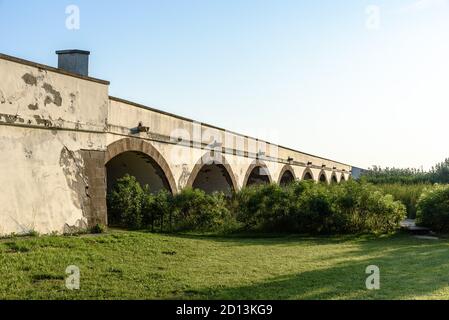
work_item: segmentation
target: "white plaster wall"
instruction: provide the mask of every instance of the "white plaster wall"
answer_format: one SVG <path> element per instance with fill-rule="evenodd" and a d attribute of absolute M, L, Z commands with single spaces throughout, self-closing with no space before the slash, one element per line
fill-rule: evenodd
<path fill-rule="evenodd" d="M 108 85 L 68 76 L 60 73 L 7 60 L 0 58 L 0 235 L 18 234 L 36 231 L 41 233 L 62 232 L 66 229 L 84 227 L 87 222 L 83 212 L 83 205 L 75 186 L 83 183 L 81 174 L 84 164 L 80 153 L 80 149 L 105 150 L 107 145 L 105 132 L 108 103 Z"/>
<path fill-rule="evenodd" d="M 33 230 L 42 233 L 58 232 L 62 233 L 66 226 L 73 227 L 82 227 L 86 225 L 87 221 L 83 215 L 82 204 L 76 192 L 71 186 L 70 181 L 77 183 L 80 178 L 78 174 L 79 170 L 84 165 L 78 150 L 86 147 L 91 143 L 102 145 L 101 137 L 96 134 L 80 133 L 60 131 L 56 133 L 49 130 L 44 130 L 4 126 L 0 126 L 0 235 L 7 235 L 13 233 L 26 233 Z M 73 151 L 73 158 L 69 157 L 66 162 L 61 160 L 61 152 L 66 148 Z"/>

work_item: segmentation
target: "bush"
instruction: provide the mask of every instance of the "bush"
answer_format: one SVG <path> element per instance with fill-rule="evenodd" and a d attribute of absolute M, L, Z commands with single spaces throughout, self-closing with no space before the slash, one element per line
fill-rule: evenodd
<path fill-rule="evenodd" d="M 290 198 L 286 189 L 278 185 L 264 185 L 245 188 L 238 192 L 234 196 L 234 203 L 238 204 L 233 208 L 237 214 L 239 223 L 240 221 L 246 230 L 258 230 L 272 232 L 284 231 L 289 228 L 290 206 Z"/>
<path fill-rule="evenodd" d="M 386 195 L 369 183 L 350 181 L 346 183 L 339 185 L 333 187 L 333 193 L 335 209 L 337 212 L 338 223 L 340 232 L 351 233 L 389 233 L 399 228 L 401 222 L 406 216 L 406 208 L 401 202 L 395 201 L 391 195 Z"/>
<path fill-rule="evenodd" d="M 417 205 L 418 210 L 417 213 L 417 224 L 421 226 L 430 228 L 434 231 L 439 232 L 449 232 L 449 186 L 445 186 L 437 185 L 437 186 L 426 188 L 420 198 Z"/>
<path fill-rule="evenodd" d="M 230 212 L 226 198 L 223 193 L 215 193 L 210 195 L 201 190 L 188 188 L 182 191 L 173 198 L 173 208 L 174 214 L 177 218 L 176 229 L 184 231 L 216 231 L 229 228 L 228 224 L 233 224 L 233 219 Z"/>
<path fill-rule="evenodd" d="M 134 229 L 149 229 L 161 232 L 186 231 L 200 231 L 229 232 L 240 228 L 247 231 L 314 234 L 359 233 L 387 233 L 397 229 L 406 212 L 403 204 L 394 200 L 391 195 L 385 195 L 374 186 L 365 182 L 350 181 L 346 183 L 337 185 L 317 184 L 310 181 L 296 182 L 284 187 L 273 184 L 245 188 L 235 193 L 231 199 L 227 199 L 223 193 L 207 194 L 203 191 L 195 189 L 186 189 L 173 196 L 167 191 L 151 194 L 148 187 L 142 188 L 134 177 L 126 176 L 117 182 L 113 192 L 108 197 L 111 224 Z"/>
<path fill-rule="evenodd" d="M 323 184 L 316 184 L 312 182 L 305 181 L 294 183 L 284 188 L 275 185 L 261 186 L 244 189 L 236 194 L 236 207 L 237 218 L 243 225 L 246 230 L 269 232 L 288 232 L 318 234 L 353 233 L 387 233 L 399 229 L 399 224 L 406 214 L 405 208 L 400 202 L 394 201 L 392 196 L 383 194 L 370 184 L 351 181 L 344 184 L 330 186 Z"/>
<path fill-rule="evenodd" d="M 95 226 L 91 228 L 91 233 L 94 234 L 102 234 L 106 232 L 107 228 L 102 224 L 96 224 Z"/>
<path fill-rule="evenodd" d="M 169 231 L 173 231 L 173 197 L 171 193 L 166 190 L 161 190 L 158 194 L 153 194 L 150 192 L 148 187 L 144 188 L 145 196 L 143 200 L 142 208 L 143 216 L 143 226 L 146 228 L 151 228 L 151 232 L 157 231 L 162 232 Z"/>
<path fill-rule="evenodd" d="M 109 220 L 111 225 L 112 225 L 134 229 L 138 229 L 142 228 L 142 208 L 143 200 L 145 197 L 145 193 L 141 186 L 134 176 L 127 175 L 122 178 L 117 180 L 113 190 L 108 196 Z"/>
<path fill-rule="evenodd" d="M 386 194 L 391 194 L 395 200 L 400 201 L 406 206 L 407 213 L 407 217 L 411 219 L 415 219 L 417 210 L 417 203 L 424 189 L 431 185 L 422 183 L 418 184 L 411 184 L 405 185 L 397 183 L 392 184 L 381 184 L 376 186 Z"/>

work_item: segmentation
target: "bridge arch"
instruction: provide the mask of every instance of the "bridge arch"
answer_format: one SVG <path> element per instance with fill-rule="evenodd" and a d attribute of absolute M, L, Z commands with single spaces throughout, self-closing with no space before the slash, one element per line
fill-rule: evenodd
<path fill-rule="evenodd" d="M 291 183 L 295 181 L 296 180 L 296 176 L 294 170 L 291 166 L 292 165 L 285 165 L 282 169 L 279 176 L 278 183 L 280 185 L 286 185 Z"/>
<path fill-rule="evenodd" d="M 106 151 L 104 164 L 107 171 L 108 189 L 111 185 L 113 179 L 119 177 L 126 171 L 130 174 L 134 173 L 141 176 L 137 178 L 144 182 L 151 180 L 156 181 L 155 174 L 161 180 L 156 183 L 161 184 L 174 194 L 178 191 L 174 177 L 167 162 L 158 150 L 152 145 L 144 140 L 128 138 L 124 138 L 113 143 L 108 146 Z M 131 164 L 139 166 L 139 171 L 137 167 L 133 168 L 123 168 L 128 160 Z M 145 162 L 149 166 L 142 170 L 141 169 Z M 155 172 L 146 172 L 152 167 Z"/>
<path fill-rule="evenodd" d="M 222 153 L 215 156 L 210 152 L 204 154 L 201 158 L 195 165 L 186 184 L 186 187 L 197 188 L 210 193 L 216 191 L 221 191 L 228 194 L 238 189 L 237 181 L 230 165 Z"/>
<path fill-rule="evenodd" d="M 264 161 L 258 160 L 256 160 L 252 162 L 247 171 L 243 182 L 243 187 L 245 187 L 257 184 L 269 184 L 273 182 L 271 175 L 267 166 Z"/>
<path fill-rule="evenodd" d="M 329 184 L 327 183 L 329 183 L 328 180 L 325 170 L 322 170 L 319 175 L 319 177 L 318 182 L 323 183 Z"/>
<path fill-rule="evenodd" d="M 314 176 L 312 170 L 310 168 L 306 168 L 303 173 L 301 180 L 314 180 Z"/>
<path fill-rule="evenodd" d="M 331 182 L 332 184 L 336 184 L 338 183 L 338 179 L 336 174 L 337 173 L 333 172 L 331 178 Z"/>

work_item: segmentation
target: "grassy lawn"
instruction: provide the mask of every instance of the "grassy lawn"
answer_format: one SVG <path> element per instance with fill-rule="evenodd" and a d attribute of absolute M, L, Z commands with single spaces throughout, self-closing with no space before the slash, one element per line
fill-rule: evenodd
<path fill-rule="evenodd" d="M 431 299 L 449 299 L 449 240 L 419 240 L 406 235 L 399 235 L 383 238 L 363 237 L 304 238 L 295 236 L 272 238 L 262 238 L 159 235 L 137 232 L 113 231 L 107 235 L 74 237 L 50 237 L 0 240 L 0 299 Z M 65 268 L 70 265 L 77 265 L 81 271 L 81 291 L 70 291 L 65 288 Z M 365 290 L 366 266 L 375 264 L 381 269 L 381 289 L 377 291 Z"/>

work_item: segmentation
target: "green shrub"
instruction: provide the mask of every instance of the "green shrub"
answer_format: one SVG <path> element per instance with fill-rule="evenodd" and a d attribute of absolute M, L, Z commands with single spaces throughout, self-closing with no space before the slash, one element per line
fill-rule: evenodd
<path fill-rule="evenodd" d="M 386 194 L 391 194 L 395 200 L 400 201 L 406 206 L 407 214 L 408 218 L 412 219 L 416 219 L 417 203 L 424 189 L 431 185 L 422 183 L 418 184 L 402 184 L 396 183 L 392 184 L 381 184 L 376 186 Z"/>
<path fill-rule="evenodd" d="M 106 232 L 107 228 L 102 224 L 96 224 L 95 226 L 91 228 L 91 233 L 94 234 L 102 234 Z"/>
<path fill-rule="evenodd" d="M 129 175 L 127 175 L 122 178 L 117 180 L 112 192 L 108 196 L 109 221 L 111 225 L 136 229 L 142 228 L 142 208 L 143 200 L 145 197 L 145 193 L 136 178 Z"/>
<path fill-rule="evenodd" d="M 427 227 L 437 232 L 449 232 L 449 186 L 444 186 L 438 185 L 433 187 L 429 187 L 425 189 L 420 198 L 417 205 L 418 210 L 417 213 L 417 223 L 421 226 Z"/>
<path fill-rule="evenodd" d="M 370 184 L 351 181 L 344 184 L 330 186 L 323 184 L 316 184 L 312 182 L 305 181 L 294 183 L 284 188 L 275 185 L 261 186 L 244 189 L 235 195 L 237 205 L 233 206 L 238 218 L 246 230 L 269 232 L 288 232 L 318 234 L 353 233 L 387 233 L 399 228 L 399 223 L 405 216 L 405 208 L 400 202 L 394 201 L 392 196 L 383 194 Z"/>
<path fill-rule="evenodd" d="M 108 197 L 111 224 L 134 229 L 150 229 L 157 232 L 202 231 L 227 232 L 242 229 L 247 231 L 314 234 L 373 233 L 387 233 L 399 228 L 399 223 L 405 216 L 405 208 L 403 204 L 394 200 L 391 195 L 385 195 L 376 187 L 368 183 L 351 181 L 337 185 L 317 184 L 310 181 L 295 182 L 285 187 L 274 184 L 245 188 L 235 193 L 230 200 L 221 193 L 207 194 L 203 191 L 195 189 L 185 189 L 178 194 L 172 195 L 165 190 L 153 195 L 148 187 L 142 188 L 134 177 L 126 176 L 118 181 L 113 191 Z"/>
<path fill-rule="evenodd" d="M 232 223 L 232 219 L 227 200 L 224 194 L 220 193 L 208 194 L 201 190 L 187 188 L 182 191 L 173 198 L 173 213 L 177 220 L 176 227 L 177 230 L 190 231 L 212 231 L 227 228 L 226 224 Z"/>
<path fill-rule="evenodd" d="M 258 230 L 272 232 L 285 231 L 289 226 L 290 198 L 287 189 L 275 184 L 269 185 L 262 185 L 245 188 L 238 192 L 234 196 L 234 200 L 237 204 L 234 209 L 238 214 L 238 221 L 242 223 L 247 230 Z"/>
<path fill-rule="evenodd" d="M 156 194 L 152 194 L 146 186 L 145 191 L 145 196 L 143 200 L 142 210 L 143 214 L 143 226 L 147 228 L 151 228 L 151 231 L 158 231 L 160 232 L 173 231 L 173 224 L 175 223 L 173 215 L 173 197 L 171 193 L 166 190 L 162 190 Z"/>
<path fill-rule="evenodd" d="M 369 183 L 350 181 L 346 183 L 339 185 L 333 187 L 333 193 L 334 201 L 340 227 L 340 232 L 353 233 L 389 233 L 399 228 L 399 224 L 406 216 L 406 210 L 404 205 L 400 201 L 395 201 L 391 195 L 386 195 L 380 191 L 374 186 Z"/>

